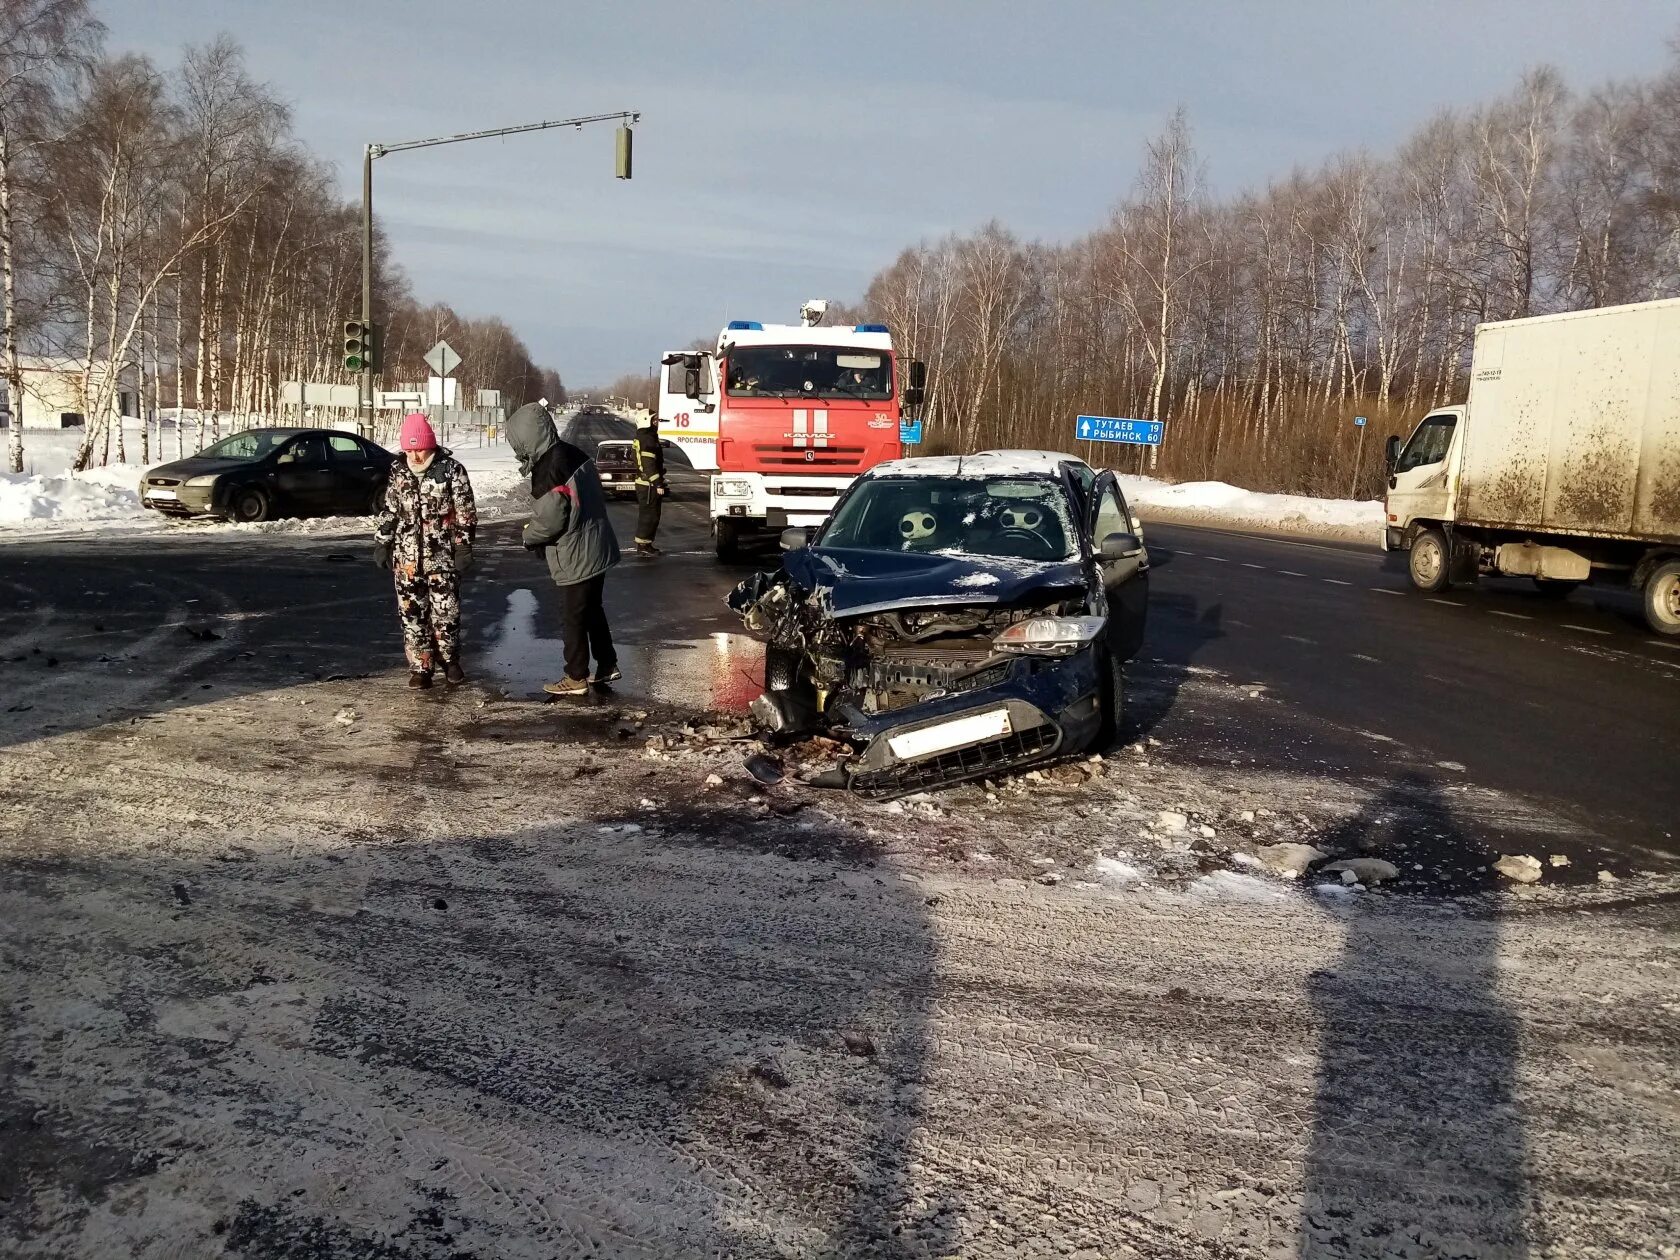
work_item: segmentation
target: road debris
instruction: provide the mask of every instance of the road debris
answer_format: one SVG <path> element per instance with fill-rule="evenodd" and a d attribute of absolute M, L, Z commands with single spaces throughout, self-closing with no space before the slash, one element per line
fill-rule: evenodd
<path fill-rule="evenodd" d="M 1344 883 L 1356 882 L 1368 886 L 1394 880 L 1400 877 L 1400 871 L 1394 864 L 1383 859 L 1362 857 L 1342 860 L 1328 864 L 1322 868 L 1323 873 L 1340 874 Z"/>
<path fill-rule="evenodd" d="M 1527 884 L 1538 882 L 1542 874 L 1542 865 L 1536 857 L 1526 855 L 1503 855 L 1493 865 L 1493 869 L 1503 876 L 1516 882 Z"/>
<path fill-rule="evenodd" d="M 1328 855 L 1312 845 L 1295 842 L 1281 842 L 1260 847 L 1257 851 L 1258 860 L 1268 870 L 1287 879 L 1297 879 L 1305 875 L 1314 864 L 1325 861 Z"/>

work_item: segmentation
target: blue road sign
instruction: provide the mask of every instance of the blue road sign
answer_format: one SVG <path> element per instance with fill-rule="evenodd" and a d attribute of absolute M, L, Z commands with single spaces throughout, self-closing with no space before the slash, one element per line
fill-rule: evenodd
<path fill-rule="evenodd" d="M 919 419 L 912 421 L 901 421 L 900 430 L 901 445 L 913 445 L 920 444 L 923 439 L 923 421 Z"/>
<path fill-rule="evenodd" d="M 1355 427 L 1365 427 L 1367 424 L 1367 417 L 1363 416 L 1356 416 L 1354 420 Z"/>
<path fill-rule="evenodd" d="M 1161 445 L 1165 422 L 1108 417 L 1081 416 L 1076 417 L 1076 437 L 1081 440 L 1150 445 Z"/>

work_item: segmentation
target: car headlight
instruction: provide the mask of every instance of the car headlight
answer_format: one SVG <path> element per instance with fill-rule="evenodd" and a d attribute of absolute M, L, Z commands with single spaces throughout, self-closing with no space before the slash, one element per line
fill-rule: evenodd
<path fill-rule="evenodd" d="M 1022 654 L 1057 656 L 1069 656 L 1094 641 L 1105 627 L 1106 618 L 1099 616 L 1037 617 L 1011 625 L 994 638 L 994 647 L 1000 651 Z"/>
<path fill-rule="evenodd" d="M 208 474 L 190 478 L 183 483 L 185 487 L 198 488 L 210 488 L 217 482 L 218 474 Z"/>
<path fill-rule="evenodd" d="M 750 485 L 747 481 L 735 480 L 721 480 L 716 485 L 716 492 L 721 497 L 748 497 L 750 493 Z"/>

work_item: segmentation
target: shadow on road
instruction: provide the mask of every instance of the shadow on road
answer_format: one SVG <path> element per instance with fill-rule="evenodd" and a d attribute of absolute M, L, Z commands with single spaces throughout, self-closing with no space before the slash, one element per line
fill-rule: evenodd
<path fill-rule="evenodd" d="M 1413 898 L 1404 904 L 1348 893 L 1345 944 L 1335 969 L 1314 974 L 1310 994 L 1320 1029 L 1319 1065 L 1305 1180 L 1300 1256 L 1309 1260 L 1387 1255 L 1464 1255 L 1511 1260 L 1530 1254 L 1524 1119 L 1516 1101 L 1518 1022 L 1498 995 L 1499 919 L 1495 897 L 1424 912 Z M 1326 852 L 1380 854 L 1427 864 L 1481 866 L 1479 891 L 1492 894 L 1499 878 L 1486 865 L 1497 859 L 1458 825 L 1448 804 L 1425 778 L 1409 774 L 1397 780 L 1362 813 L 1313 842 Z"/>
<path fill-rule="evenodd" d="M 1202 607 L 1194 596 L 1170 594 L 1152 588 L 1144 648 L 1128 666 L 1122 741 L 1128 743 L 1147 736 L 1166 718 L 1178 702 L 1179 693 L 1191 676 L 1196 657 L 1209 643 L 1222 637 L 1223 604 L 1217 603 Z"/>
<path fill-rule="evenodd" d="M 85 860 L 7 860 L 0 944 L 14 966 L 0 1126 L 9 1135 L 0 1240 L 45 1254 L 437 1257 L 447 1255 L 947 1255 L 964 1204 L 912 1176 L 914 1133 L 922 1126 L 936 948 L 921 890 L 821 831 L 682 815 L 630 825 L 610 816 L 432 843 L 373 837 L 312 855 L 210 844 Z"/>

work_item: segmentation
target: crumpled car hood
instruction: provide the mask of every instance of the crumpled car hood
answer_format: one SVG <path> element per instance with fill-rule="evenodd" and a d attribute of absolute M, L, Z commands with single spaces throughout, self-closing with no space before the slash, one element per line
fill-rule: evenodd
<path fill-rule="evenodd" d="M 1075 560 L 1052 562 L 909 552 L 810 547 L 784 553 L 783 564 L 793 581 L 823 600 L 830 617 L 854 617 L 893 609 L 951 604 L 974 605 L 1009 604 L 1050 589 L 1083 589 L 1087 583 L 1080 563 Z"/>

